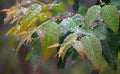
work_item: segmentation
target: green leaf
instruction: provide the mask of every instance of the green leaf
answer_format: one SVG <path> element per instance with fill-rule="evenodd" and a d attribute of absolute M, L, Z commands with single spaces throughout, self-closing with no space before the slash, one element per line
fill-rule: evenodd
<path fill-rule="evenodd" d="M 101 40 L 102 48 L 102 53 L 105 59 L 111 67 L 115 70 L 117 69 L 117 58 L 113 55 L 115 54 L 112 54 L 108 44 L 107 41 L 103 40 Z"/>
<path fill-rule="evenodd" d="M 64 19 L 60 24 L 60 25 L 62 28 L 72 32 L 75 32 L 77 28 L 78 31 L 79 27 L 80 26 L 84 24 L 83 21 L 83 17 L 79 14 L 77 14 L 75 15 L 71 18 Z"/>
<path fill-rule="evenodd" d="M 31 28 L 29 27 L 33 27 L 36 23 L 38 21 L 38 17 L 35 16 L 37 15 L 32 15 L 32 13 L 28 13 L 23 20 L 21 20 L 20 26 L 21 24 L 20 28 L 20 32 L 26 30 Z M 27 19 L 25 19 L 26 17 Z M 28 17 L 29 18 L 27 18 L 27 17 Z"/>
<path fill-rule="evenodd" d="M 86 15 L 88 8 L 84 6 L 80 6 L 78 10 L 78 13 L 84 16 Z"/>
<path fill-rule="evenodd" d="M 85 36 L 81 38 L 81 42 L 82 42 L 85 54 L 92 63 L 96 68 L 98 71 L 100 69 L 100 65 L 102 61 L 102 49 L 101 44 L 99 38 L 98 39 L 95 35 L 91 35 L 89 36 Z"/>
<path fill-rule="evenodd" d="M 62 3 L 57 4 L 53 5 L 52 9 L 57 12 L 63 12 L 64 10 L 64 4 Z"/>
<path fill-rule="evenodd" d="M 116 6 L 120 8 L 120 0 L 110 0 L 110 4 Z"/>
<path fill-rule="evenodd" d="M 117 59 L 118 55 L 119 45 L 119 36 L 114 33 L 111 29 L 106 29 L 108 30 L 108 34 L 106 40 L 107 41 L 110 48 L 111 53 L 115 56 L 113 57 L 116 57 Z"/>
<path fill-rule="evenodd" d="M 58 53 L 58 56 L 62 58 L 62 60 L 63 60 L 66 53 L 71 46 L 71 45 L 77 38 L 77 34 L 73 33 L 69 35 L 65 38 L 65 39 L 63 43 L 63 45 L 62 43 Z"/>
<path fill-rule="evenodd" d="M 29 7 L 29 11 L 36 12 L 40 12 L 41 11 L 41 7 L 43 7 L 39 4 L 33 4 Z"/>
<path fill-rule="evenodd" d="M 101 7 L 98 5 L 94 5 L 96 6 L 91 6 L 93 7 L 89 8 L 86 14 L 86 21 L 85 19 L 86 24 L 88 27 L 93 24 L 93 23 L 100 15 L 101 11 Z"/>
<path fill-rule="evenodd" d="M 33 27 L 35 25 L 39 18 L 38 17 L 41 10 L 41 7 L 43 7 L 39 4 L 32 4 L 27 11 L 25 15 L 21 21 L 20 24 L 21 25 L 20 28 L 20 32 L 26 30 L 26 29 L 30 29 L 30 27 Z"/>
<path fill-rule="evenodd" d="M 84 54 L 83 45 L 81 41 L 76 41 L 78 40 L 74 41 L 74 43 L 72 45 L 79 54 L 83 60 L 84 58 Z"/>
<path fill-rule="evenodd" d="M 64 29 L 69 31 L 72 32 L 78 33 L 82 33 L 86 35 L 91 35 L 92 33 L 90 30 L 86 29 L 85 23 L 84 22 L 84 18 L 79 14 L 74 15 L 72 18 L 70 18 L 64 19 L 60 24 L 60 25 L 63 29 L 64 31 Z"/>
<path fill-rule="evenodd" d="M 118 10 L 115 6 L 111 5 L 104 5 L 106 6 L 102 7 L 102 11 L 101 15 L 105 22 L 105 23 L 113 32 L 117 33 L 118 32 L 119 24 L 119 15 Z"/>
<path fill-rule="evenodd" d="M 32 58 L 32 54 L 28 53 L 26 57 L 25 56 L 25 61 L 27 61 L 31 59 Z"/>
<path fill-rule="evenodd" d="M 49 20 L 49 21 L 46 22 L 42 24 L 42 26 L 38 32 L 38 34 L 41 40 L 42 47 L 42 51 L 44 59 L 44 61 L 47 61 L 53 52 L 54 51 L 55 51 L 53 47 L 52 49 L 48 48 L 48 47 L 58 42 L 58 40 L 61 34 L 61 28 L 58 24 L 54 22 Z"/>
<path fill-rule="evenodd" d="M 38 39 L 31 41 L 31 43 L 30 44 L 32 48 L 30 53 L 31 55 L 31 60 L 33 65 L 33 69 L 36 70 L 38 69 L 39 62 L 39 58 L 41 53 L 41 44 L 39 39 Z"/>
<path fill-rule="evenodd" d="M 93 33 L 98 37 L 99 37 L 100 40 L 105 40 L 108 32 L 107 31 L 104 27 L 103 25 L 99 24 L 97 26 L 92 29 Z"/>

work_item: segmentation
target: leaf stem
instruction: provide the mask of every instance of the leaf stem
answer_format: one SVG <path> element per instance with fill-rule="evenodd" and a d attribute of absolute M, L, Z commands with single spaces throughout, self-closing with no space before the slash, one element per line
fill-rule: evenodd
<path fill-rule="evenodd" d="M 101 0 L 100 1 L 100 5 L 106 5 L 104 4 L 106 3 Z"/>
<path fill-rule="evenodd" d="M 100 4 L 103 4 L 103 2 L 104 1 L 100 0 Z"/>

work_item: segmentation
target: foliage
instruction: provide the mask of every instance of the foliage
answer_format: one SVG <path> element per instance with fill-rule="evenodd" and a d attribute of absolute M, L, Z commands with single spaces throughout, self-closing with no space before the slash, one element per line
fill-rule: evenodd
<path fill-rule="evenodd" d="M 41 51 L 44 58 L 44 61 L 47 61 L 55 50 L 54 50 L 56 47 L 60 49 L 57 53 L 58 57 L 63 59 L 61 60 L 64 61 L 68 50 L 72 49 L 77 51 L 82 59 L 84 59 L 86 54 L 87 57 L 99 72 L 100 68 L 100 67 L 103 56 L 104 57 L 110 66 L 115 70 L 117 69 L 117 61 L 118 49 L 118 45 L 120 40 L 116 40 L 118 36 L 119 22 L 120 22 L 119 18 L 119 14 L 120 15 L 118 10 L 115 6 L 111 5 L 103 5 L 103 2 L 99 5 L 95 5 L 87 9 L 88 8 L 79 8 L 77 13 L 71 16 L 66 16 L 68 17 L 60 19 L 64 14 L 64 5 L 63 3 L 55 4 L 44 4 L 38 1 L 32 4 L 31 3 L 28 7 L 18 6 L 14 6 L 7 10 L 7 17 L 5 18 L 5 22 L 9 21 L 10 19 L 11 23 L 15 23 L 16 21 L 16 25 L 11 28 L 7 33 L 6 35 L 10 35 L 17 38 L 22 44 L 29 45 L 32 49 L 32 53 L 31 55 L 34 56 L 35 54 L 36 58 L 32 57 L 33 61 L 33 65 L 37 66 L 34 63 L 35 59 L 36 60 L 38 61 Z M 70 34 L 68 35 L 61 41 L 60 37 L 63 37 L 66 32 L 70 32 Z M 35 32 L 37 35 L 36 37 L 32 37 Z M 27 59 L 31 58 L 30 53 L 27 58 Z M 15 51 L 19 52 L 19 48 Z M 74 12 L 77 12 L 76 8 Z"/>

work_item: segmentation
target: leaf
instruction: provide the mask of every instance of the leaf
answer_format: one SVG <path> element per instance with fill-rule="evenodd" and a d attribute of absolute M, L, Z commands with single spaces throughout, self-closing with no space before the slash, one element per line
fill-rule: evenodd
<path fill-rule="evenodd" d="M 26 17 L 24 17 L 24 19 L 21 21 L 20 25 L 21 23 L 20 32 L 29 29 L 30 27 L 33 27 L 36 23 L 38 21 L 38 17 L 36 17 L 36 15 L 32 15 L 32 13 L 27 14 Z M 26 20 L 25 18 L 27 18 Z M 28 17 L 28 18 L 27 17 Z"/>
<path fill-rule="evenodd" d="M 117 58 L 113 55 L 115 54 L 111 53 L 111 51 L 107 42 L 108 41 L 102 40 L 101 39 L 102 49 L 102 53 L 105 59 L 112 68 L 112 69 L 116 70 L 117 68 Z"/>
<path fill-rule="evenodd" d="M 78 12 L 78 7 L 79 9 L 80 3 L 82 1 L 78 0 L 73 0 L 73 6 L 72 7 L 74 12 Z"/>
<path fill-rule="evenodd" d="M 31 4 L 33 5 L 29 6 L 29 11 L 38 12 L 40 12 L 41 11 L 41 7 L 43 7 L 39 4 Z"/>
<path fill-rule="evenodd" d="M 13 36 L 17 35 L 17 34 L 19 30 L 19 26 L 17 25 L 13 27 L 5 34 L 8 35 Z"/>
<path fill-rule="evenodd" d="M 61 26 L 63 30 L 67 30 L 71 32 L 80 33 L 87 35 L 91 35 L 92 34 L 92 30 L 91 32 L 90 30 L 86 28 L 84 21 L 84 18 L 79 14 L 74 15 L 72 18 L 70 18 L 65 19 L 60 23 L 60 27 Z"/>
<path fill-rule="evenodd" d="M 27 33 L 26 31 L 23 31 L 19 33 L 19 37 L 22 43 L 24 43 L 25 39 L 24 38 Z"/>
<path fill-rule="evenodd" d="M 31 41 L 30 45 L 32 48 L 31 52 L 29 53 L 32 55 L 31 60 L 33 65 L 33 69 L 36 70 L 38 69 L 39 62 L 39 58 L 41 53 L 41 44 L 39 39 L 37 39 L 32 41 Z"/>
<path fill-rule="evenodd" d="M 59 4 L 52 5 L 52 9 L 57 12 L 61 12 L 61 14 L 64 10 L 64 4 L 63 3 L 59 3 Z"/>
<path fill-rule="evenodd" d="M 39 4 L 32 4 L 27 11 L 26 14 L 23 18 L 20 23 L 21 27 L 20 25 L 20 32 L 26 30 L 30 29 L 29 28 L 34 26 L 37 22 L 39 18 L 40 17 L 38 17 L 41 10 L 41 7 L 43 7 Z"/>
<path fill-rule="evenodd" d="M 39 33 L 38 31 L 38 34 L 41 40 L 42 46 L 42 51 L 44 59 L 44 61 L 47 61 L 53 52 L 55 51 L 53 47 L 52 49 L 48 48 L 48 47 L 53 44 L 58 42 L 58 40 L 61 34 L 61 30 L 60 26 L 56 23 L 52 21 L 50 21 L 50 20 L 42 24 L 42 28 L 41 26 Z"/>
<path fill-rule="evenodd" d="M 49 10 L 49 6 L 51 5 L 43 5 L 41 11 L 45 11 Z"/>
<path fill-rule="evenodd" d="M 105 40 L 107 36 L 108 32 L 107 31 L 104 27 L 103 25 L 99 24 L 97 26 L 92 29 L 93 33 L 101 40 Z"/>
<path fill-rule="evenodd" d="M 115 6 L 120 7 L 120 0 L 110 0 L 110 4 Z"/>
<path fill-rule="evenodd" d="M 10 43 L 9 46 L 10 44 L 10 49 L 13 49 L 16 42 L 17 41 L 15 37 L 11 37 Z"/>
<path fill-rule="evenodd" d="M 15 51 L 15 56 L 17 56 L 21 46 L 23 45 L 20 41 Z"/>
<path fill-rule="evenodd" d="M 76 28 L 78 28 L 79 25 L 77 23 L 76 25 L 72 18 L 66 18 L 68 19 L 64 19 L 60 24 L 62 28 L 63 26 L 63 29 L 65 29 L 69 31 L 74 32 Z"/>
<path fill-rule="evenodd" d="M 102 11 L 101 15 L 105 22 L 105 23 L 113 32 L 117 33 L 118 32 L 119 24 L 119 15 L 118 10 L 115 6 L 111 5 L 104 5 L 106 6 L 102 7 Z"/>
<path fill-rule="evenodd" d="M 25 61 L 27 61 L 31 59 L 32 57 L 32 56 L 29 52 L 25 58 Z"/>
<path fill-rule="evenodd" d="M 48 48 L 54 48 L 60 46 L 60 44 L 56 43 L 54 44 L 49 46 Z"/>
<path fill-rule="evenodd" d="M 47 20 L 51 15 L 52 17 L 52 13 L 50 12 L 46 12 L 48 11 L 39 13 L 38 17 L 39 15 L 39 18 L 40 21 L 44 21 Z"/>
<path fill-rule="evenodd" d="M 74 41 L 74 43 L 72 45 L 75 49 L 80 55 L 83 60 L 84 60 L 85 54 L 84 55 L 83 44 L 82 45 L 81 41 L 76 41 L 78 40 Z"/>
<path fill-rule="evenodd" d="M 81 38 L 81 42 L 82 42 L 85 54 L 92 63 L 96 68 L 98 71 L 100 68 L 100 67 L 102 60 L 102 49 L 101 44 L 99 38 L 98 39 L 95 35 L 91 35 L 89 36 L 85 36 Z"/>
<path fill-rule="evenodd" d="M 64 19 L 60 24 L 61 28 L 62 26 L 64 30 L 65 29 L 72 32 L 76 32 L 79 28 L 79 26 L 84 25 L 83 21 L 84 21 L 82 16 L 79 14 L 74 15 L 72 18 L 70 18 Z"/>
<path fill-rule="evenodd" d="M 66 53 L 70 47 L 73 42 L 77 39 L 77 34 L 73 33 L 69 35 L 65 38 L 65 39 L 63 43 L 64 44 L 61 44 L 60 48 L 57 54 L 59 55 L 57 56 L 62 58 L 62 60 L 63 60 Z"/>
<path fill-rule="evenodd" d="M 89 8 L 86 14 L 86 20 L 85 20 L 87 27 L 91 26 L 96 19 L 100 16 L 101 11 L 101 7 L 98 5 L 94 5 L 96 6 L 91 6 L 93 7 Z"/>
<path fill-rule="evenodd" d="M 78 13 L 84 16 L 86 15 L 88 8 L 84 6 L 80 6 L 78 10 Z"/>
<path fill-rule="evenodd" d="M 120 62 L 120 50 L 118 53 L 118 59 Z"/>
<path fill-rule="evenodd" d="M 119 44 L 119 36 L 115 34 L 112 30 L 108 28 L 107 31 L 108 29 L 108 34 L 106 40 L 109 46 L 111 52 L 116 59 L 118 56 Z"/>
<path fill-rule="evenodd" d="M 21 7 L 19 6 L 13 6 L 9 9 L 5 9 L 1 11 L 7 11 L 6 14 L 6 19 L 5 17 L 4 22 L 5 24 L 15 17 L 21 15 L 18 13 L 21 13 Z"/>

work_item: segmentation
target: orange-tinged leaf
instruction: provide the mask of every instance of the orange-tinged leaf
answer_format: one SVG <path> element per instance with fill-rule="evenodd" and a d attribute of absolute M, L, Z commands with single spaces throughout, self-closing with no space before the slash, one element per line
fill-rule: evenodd
<path fill-rule="evenodd" d="M 95 67 L 98 71 L 99 70 L 101 65 L 102 59 L 102 49 L 100 41 L 101 40 L 94 35 L 89 35 L 91 36 L 85 36 L 81 38 L 81 41 L 83 45 L 83 47 L 85 54 L 91 62 Z"/>
<path fill-rule="evenodd" d="M 21 8 L 20 6 L 12 6 L 11 8 L 7 9 L 3 9 L 0 11 L 5 12 L 6 12 L 6 18 L 4 20 L 4 24 L 5 24 L 10 21 L 17 16 L 18 19 L 21 14 L 22 16 L 21 11 L 22 13 Z"/>
<path fill-rule="evenodd" d="M 72 45 L 75 49 L 80 55 L 83 60 L 84 60 L 85 55 L 83 47 L 83 43 L 82 45 L 81 41 L 76 41 L 78 40 L 74 41 L 74 43 Z"/>
<path fill-rule="evenodd" d="M 83 61 L 85 57 L 85 55 L 84 51 L 80 51 L 79 53 L 82 59 Z"/>
<path fill-rule="evenodd" d="M 45 63 L 47 61 L 52 54 L 54 52 L 55 52 L 54 48 L 50 48 L 52 49 L 48 48 L 48 47 L 53 44 L 58 42 L 58 40 L 61 34 L 61 30 L 60 26 L 56 23 L 52 21 L 50 21 L 50 20 L 42 24 L 42 27 L 39 29 L 42 31 L 38 32 L 40 34 L 38 34 L 40 38 L 41 42 L 43 56 Z"/>
<path fill-rule="evenodd" d="M 27 33 L 26 31 L 23 31 L 19 33 L 19 37 L 22 42 L 23 44 L 25 40 L 24 39 L 24 38 Z"/>
<path fill-rule="evenodd" d="M 8 9 L 3 9 L 1 10 L 0 11 L 2 12 L 6 12 L 10 10 Z"/>

